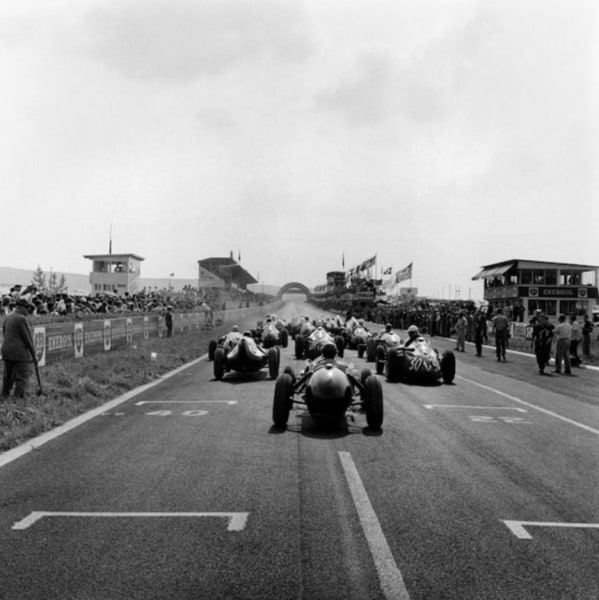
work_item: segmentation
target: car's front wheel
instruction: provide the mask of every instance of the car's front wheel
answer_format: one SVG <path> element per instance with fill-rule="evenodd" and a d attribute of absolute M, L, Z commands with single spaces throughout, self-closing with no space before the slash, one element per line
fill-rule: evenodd
<path fill-rule="evenodd" d="M 366 400 L 364 404 L 364 408 L 366 415 L 367 426 L 373 431 L 380 431 L 383 421 L 383 395 L 381 382 L 376 376 L 372 375 L 366 379 L 365 385 L 366 395 Z"/>
<path fill-rule="evenodd" d="M 441 358 L 441 369 L 443 381 L 447 384 L 452 383 L 455 377 L 456 369 L 456 363 L 455 354 L 450 350 L 446 350 L 443 354 Z"/>
<path fill-rule="evenodd" d="M 216 348 L 214 356 L 213 372 L 216 380 L 220 380 L 223 378 L 225 371 L 225 358 L 226 360 L 225 351 L 223 348 Z"/>
<path fill-rule="evenodd" d="M 285 429 L 287 425 L 292 404 L 293 382 L 291 375 L 288 373 L 283 373 L 276 381 L 275 385 L 273 407 L 273 420 L 274 424 L 277 429 Z"/>

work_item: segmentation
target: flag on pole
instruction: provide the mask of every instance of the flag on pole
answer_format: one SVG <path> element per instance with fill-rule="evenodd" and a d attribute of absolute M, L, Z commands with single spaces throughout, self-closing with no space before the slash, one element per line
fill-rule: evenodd
<path fill-rule="evenodd" d="M 407 280 L 412 278 L 412 264 L 414 263 L 410 263 L 409 265 L 395 274 L 395 283 L 399 283 L 402 281 Z"/>
<path fill-rule="evenodd" d="M 384 275 L 390 275 L 392 272 L 392 267 L 390 267 L 386 269 L 381 273 Z"/>
<path fill-rule="evenodd" d="M 370 258 L 363 262 L 360 266 L 360 271 L 362 271 L 366 270 L 370 268 L 376 264 L 376 253 L 374 256 Z"/>

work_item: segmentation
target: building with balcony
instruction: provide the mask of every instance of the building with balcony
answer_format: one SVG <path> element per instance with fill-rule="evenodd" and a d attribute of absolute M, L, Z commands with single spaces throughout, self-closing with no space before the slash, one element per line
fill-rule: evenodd
<path fill-rule="evenodd" d="M 111 254 L 89 255 L 84 255 L 84 258 L 92 260 L 92 270 L 89 277 L 92 294 L 101 293 L 115 293 L 122 296 L 126 293 L 133 294 L 141 291 L 140 280 L 140 266 L 144 258 L 134 254 Z"/>
<path fill-rule="evenodd" d="M 598 284 L 599 266 L 515 259 L 511 259 L 501 262 L 487 265 L 471 279 L 484 281 L 484 298 L 492 309 L 501 308 L 511 314 L 514 320 L 528 320 L 537 308 L 552 318 L 556 318 L 559 314 L 587 314 L 591 316 L 593 307 L 597 304 L 599 296 Z"/>

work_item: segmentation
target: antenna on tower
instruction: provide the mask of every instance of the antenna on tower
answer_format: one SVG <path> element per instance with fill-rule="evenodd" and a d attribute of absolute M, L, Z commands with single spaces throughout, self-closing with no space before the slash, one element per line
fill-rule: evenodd
<path fill-rule="evenodd" d="M 111 256 L 112 252 L 112 224 L 110 224 L 109 233 L 109 253 Z"/>

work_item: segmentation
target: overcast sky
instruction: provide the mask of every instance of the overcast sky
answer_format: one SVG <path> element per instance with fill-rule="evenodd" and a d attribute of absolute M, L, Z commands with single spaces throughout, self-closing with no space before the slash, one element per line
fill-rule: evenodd
<path fill-rule="evenodd" d="M 233 254 L 249 272 L 269 285 L 300 281 L 311 287 L 325 282 L 326 271 L 350 268 L 376 254 L 379 270 L 413 265 L 412 286 L 429 296 L 481 297 L 480 283 L 470 281 L 482 265 L 516 257 L 598 265 L 599 6 L 595 0 L 54 0 L 0 1 L 0 200 L 1 204 L 0 265 L 87 274 L 91 264 L 82 255 L 107 252 L 111 224 L 114 251 L 143 255 L 142 277 L 196 277 L 198 259 Z"/>

